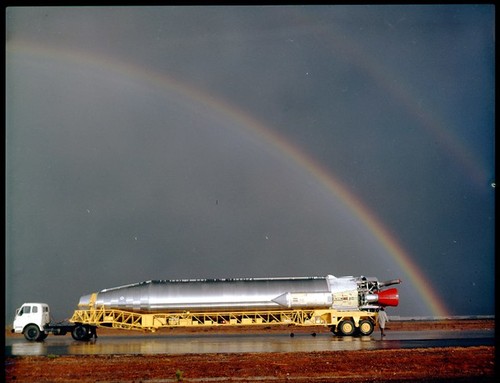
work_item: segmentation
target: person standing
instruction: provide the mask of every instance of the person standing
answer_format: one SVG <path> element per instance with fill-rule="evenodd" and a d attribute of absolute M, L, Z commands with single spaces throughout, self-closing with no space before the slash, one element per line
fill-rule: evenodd
<path fill-rule="evenodd" d="M 385 307 L 381 307 L 378 313 L 378 321 L 380 328 L 381 333 L 381 337 L 384 337 L 385 335 L 384 331 L 386 322 L 389 322 L 389 320 L 384 308 Z"/>

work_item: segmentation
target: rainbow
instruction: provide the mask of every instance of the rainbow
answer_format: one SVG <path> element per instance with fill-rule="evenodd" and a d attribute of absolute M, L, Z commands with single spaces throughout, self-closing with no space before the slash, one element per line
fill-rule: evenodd
<path fill-rule="evenodd" d="M 149 86 L 162 88 L 175 92 L 220 114 L 245 127 L 254 137 L 269 144 L 281 154 L 292 160 L 295 164 L 310 174 L 345 205 L 352 214 L 357 217 L 387 251 L 397 264 L 406 274 L 420 296 L 434 315 L 444 317 L 449 315 L 446 307 L 409 254 L 365 205 L 337 179 L 327 170 L 296 146 L 258 120 L 231 104 L 175 79 L 164 73 L 159 73 L 103 56 L 98 56 L 81 51 L 74 51 L 46 46 L 37 45 L 23 41 L 11 41 L 7 43 L 6 55 L 6 63 L 7 71 L 14 55 L 21 54 L 24 58 L 43 59 L 61 61 L 73 65 L 89 66 L 119 74 L 137 80 L 146 82 Z"/>

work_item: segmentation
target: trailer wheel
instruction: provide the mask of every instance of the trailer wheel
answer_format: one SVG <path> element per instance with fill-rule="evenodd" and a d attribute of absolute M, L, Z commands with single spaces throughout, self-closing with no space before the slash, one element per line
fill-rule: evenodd
<path fill-rule="evenodd" d="M 73 329 L 71 333 L 72 336 L 74 340 L 83 341 L 89 340 L 90 339 L 90 335 L 87 327 L 83 325 L 76 325 Z"/>
<path fill-rule="evenodd" d="M 345 336 L 349 336 L 353 334 L 355 332 L 355 328 L 356 329 L 353 321 L 349 319 L 345 320 L 343 320 L 339 325 L 339 329 L 341 334 Z"/>
<path fill-rule="evenodd" d="M 40 339 L 41 333 L 41 332 L 37 325 L 33 324 L 29 324 L 25 329 L 24 332 L 24 336 L 26 340 L 31 341 L 37 341 L 42 340 L 44 339 Z"/>
<path fill-rule="evenodd" d="M 362 319 L 359 323 L 359 331 L 362 336 L 367 336 L 371 334 L 374 330 L 374 326 L 373 322 L 367 319 L 363 320 Z"/>

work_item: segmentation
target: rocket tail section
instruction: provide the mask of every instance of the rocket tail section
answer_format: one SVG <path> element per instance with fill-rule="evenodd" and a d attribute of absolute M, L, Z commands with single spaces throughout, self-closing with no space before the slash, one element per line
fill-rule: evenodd
<path fill-rule="evenodd" d="M 381 291 L 378 292 L 378 303 L 382 306 L 389 306 L 394 307 L 398 306 L 399 302 L 399 294 L 397 289 L 395 288 L 385 290 Z"/>

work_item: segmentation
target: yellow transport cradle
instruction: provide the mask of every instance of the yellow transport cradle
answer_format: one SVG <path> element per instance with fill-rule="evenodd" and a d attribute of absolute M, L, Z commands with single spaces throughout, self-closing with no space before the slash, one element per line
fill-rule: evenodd
<path fill-rule="evenodd" d="M 373 331 L 376 321 L 376 313 L 365 311 L 342 311 L 331 309 L 301 309 L 270 311 L 243 311 L 201 312 L 144 313 L 111 309 L 107 309 L 103 307 L 90 307 L 86 309 L 75 310 L 70 322 L 82 325 L 154 332 L 161 328 L 211 326 L 242 326 L 283 325 L 314 326 L 323 325 L 330 328 L 334 334 L 343 335 L 352 335 L 356 333 L 363 335 L 370 335 Z"/>

